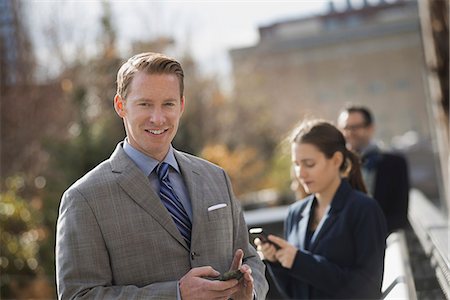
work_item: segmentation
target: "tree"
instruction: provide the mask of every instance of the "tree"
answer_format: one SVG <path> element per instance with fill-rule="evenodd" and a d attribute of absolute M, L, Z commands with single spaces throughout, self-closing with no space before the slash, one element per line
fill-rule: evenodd
<path fill-rule="evenodd" d="M 19 191 L 25 187 L 25 181 L 23 177 L 18 176 L 10 177 L 5 180 L 6 190 L 0 194 L 0 226 L 2 230 L 0 233 L 0 273 L 1 271 L 0 289 L 4 298 L 28 298 L 53 297 L 52 289 L 44 288 L 37 292 L 29 289 L 29 284 L 30 278 L 40 278 L 44 273 L 44 269 L 41 263 L 40 250 L 42 242 L 46 239 L 49 234 L 48 230 L 42 224 L 43 215 L 36 206 L 40 206 L 40 201 L 36 198 L 32 201 L 27 201 L 19 196 Z"/>
<path fill-rule="evenodd" d="M 198 67 L 188 52 L 181 60 L 185 75 L 185 89 L 186 105 L 177 134 L 174 141 L 174 145 L 178 148 L 189 153 L 197 155 L 201 153 L 202 150 L 207 143 L 220 142 L 221 134 L 223 129 L 220 116 L 223 112 L 225 105 L 224 97 L 220 91 L 217 82 L 212 78 L 207 78 L 198 73 Z"/>

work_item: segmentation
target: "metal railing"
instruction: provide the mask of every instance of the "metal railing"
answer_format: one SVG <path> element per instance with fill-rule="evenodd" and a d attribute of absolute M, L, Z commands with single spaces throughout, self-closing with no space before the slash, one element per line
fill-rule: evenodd
<path fill-rule="evenodd" d="M 434 205 L 418 190 L 412 190 L 410 194 L 409 215 L 409 220 L 414 232 L 423 248 L 438 281 L 443 293 L 447 299 L 450 299 L 450 259 L 449 246 L 450 238 L 449 221 L 443 210 L 440 210 Z"/>

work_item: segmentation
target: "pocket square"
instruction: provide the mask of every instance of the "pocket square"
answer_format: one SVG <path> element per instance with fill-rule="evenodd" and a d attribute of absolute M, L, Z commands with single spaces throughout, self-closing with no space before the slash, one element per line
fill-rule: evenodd
<path fill-rule="evenodd" d="M 212 211 L 222 208 L 226 207 L 228 205 L 225 203 L 221 203 L 219 204 L 213 205 L 209 207 L 208 208 L 209 213 L 211 211 Z"/>

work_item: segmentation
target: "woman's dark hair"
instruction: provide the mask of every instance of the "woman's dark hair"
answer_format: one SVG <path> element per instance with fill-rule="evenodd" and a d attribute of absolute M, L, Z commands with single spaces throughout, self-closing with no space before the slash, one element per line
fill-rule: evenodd
<path fill-rule="evenodd" d="M 303 121 L 293 132 L 291 139 L 291 143 L 306 144 L 311 144 L 315 146 L 329 159 L 337 152 L 341 152 L 344 158 L 340 169 L 342 175 L 347 178 L 351 186 L 355 189 L 367 193 L 367 191 L 362 177 L 359 158 L 356 154 L 346 148 L 346 142 L 342 133 L 332 124 L 326 121 L 316 119 Z"/>

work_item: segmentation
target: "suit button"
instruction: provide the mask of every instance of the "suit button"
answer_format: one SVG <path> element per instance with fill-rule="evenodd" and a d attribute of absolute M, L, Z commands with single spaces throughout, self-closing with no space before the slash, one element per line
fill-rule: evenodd
<path fill-rule="evenodd" d="M 195 256 L 201 256 L 199 254 L 193 251 L 189 254 L 191 255 L 191 260 L 194 260 L 195 258 Z"/>

